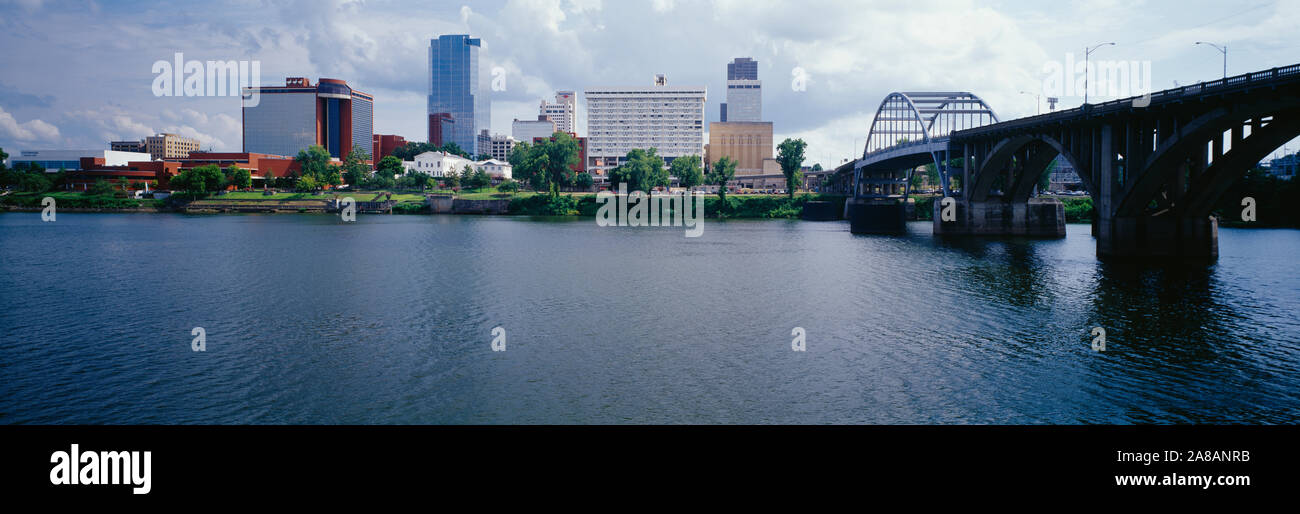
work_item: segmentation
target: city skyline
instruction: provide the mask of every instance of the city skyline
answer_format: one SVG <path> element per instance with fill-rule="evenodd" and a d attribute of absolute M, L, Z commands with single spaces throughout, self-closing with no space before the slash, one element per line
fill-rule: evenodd
<path fill-rule="evenodd" d="M 1203 4 L 1200 9 L 1158 10 L 1141 3 L 1110 3 L 1077 10 L 1006 1 L 987 5 L 956 1 L 919 6 L 825 5 L 816 20 L 792 6 L 670 1 L 627 3 L 571 1 L 472 2 L 433 7 L 397 1 L 378 4 L 291 2 L 264 7 L 242 3 L 192 7 L 179 16 L 150 14 L 153 3 L 10 2 L 12 14 L 3 21 L 6 44 L 31 50 L 0 57 L 7 69 L 20 70 L 0 82 L 0 146 L 8 150 L 105 147 L 109 142 L 168 132 L 199 139 L 204 149 L 238 151 L 241 141 L 240 101 L 229 97 L 154 97 L 150 64 L 183 51 L 187 60 L 261 60 L 261 85 L 274 85 L 289 76 L 337 78 L 376 96 L 374 132 L 422 140 L 426 132 L 427 48 L 429 40 L 443 34 L 466 34 L 484 41 L 484 70 L 502 69 L 505 87 L 491 92 L 491 133 L 509 134 L 511 120 L 534 118 L 539 100 L 553 98 L 555 91 L 642 84 L 662 72 L 676 84 L 701 84 L 714 91 L 705 109 L 708 122 L 718 121 L 719 103 L 726 102 L 724 64 L 741 56 L 757 59 L 765 84 L 763 116 L 776 126 L 776 140 L 797 136 L 809 141 L 808 163 L 832 164 L 859 151 L 876 105 L 892 90 L 970 90 L 988 101 L 1004 120 L 1048 110 L 1045 100 L 1019 92 L 1042 86 L 1044 64 L 1081 56 L 1085 46 L 1116 41 L 1091 56 L 1095 60 L 1150 61 L 1154 90 L 1221 77 L 1222 55 L 1194 41 L 1215 41 L 1229 45 L 1228 75 L 1293 63 L 1296 47 L 1290 33 L 1300 11 L 1298 2 L 1263 2 L 1235 8 Z M 47 26 L 82 27 L 87 36 L 74 44 L 40 32 Z M 704 29 L 717 44 L 699 46 L 690 40 Z M 577 132 L 585 136 L 585 103 L 578 103 Z M 805 90 L 791 87 L 795 69 L 805 73 Z M 1058 108 L 1076 107 L 1082 98 L 1062 98 Z M 934 34 L 967 33 L 948 42 Z M 877 25 L 893 25 L 891 31 L 866 30 Z M 661 44 L 638 45 L 649 37 Z"/>

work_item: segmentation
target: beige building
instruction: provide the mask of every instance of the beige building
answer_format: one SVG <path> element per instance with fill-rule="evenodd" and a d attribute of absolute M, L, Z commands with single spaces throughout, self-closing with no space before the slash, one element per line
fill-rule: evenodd
<path fill-rule="evenodd" d="M 737 162 L 736 176 L 764 174 L 765 160 L 773 159 L 773 122 L 714 122 L 709 124 L 708 162 L 711 166 L 723 157 L 730 157 Z"/>
<path fill-rule="evenodd" d="M 199 141 L 195 139 L 184 137 L 175 134 L 161 133 L 157 135 L 145 138 L 144 143 L 145 149 L 154 160 L 165 159 L 177 159 L 189 157 L 190 152 L 198 151 L 200 147 Z"/>

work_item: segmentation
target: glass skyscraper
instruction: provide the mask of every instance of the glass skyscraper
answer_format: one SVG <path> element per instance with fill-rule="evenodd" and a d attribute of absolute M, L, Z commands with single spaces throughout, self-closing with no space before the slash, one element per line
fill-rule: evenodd
<path fill-rule="evenodd" d="M 431 40 L 429 50 L 430 83 L 427 114 L 449 113 L 453 121 L 446 126 L 450 132 L 442 134 L 443 142 L 453 142 L 473 155 L 486 153 L 487 149 L 479 149 L 477 134 L 490 126 L 489 76 L 481 71 L 479 55 L 482 46 L 481 39 L 462 35 L 444 35 Z M 430 141 L 434 138 L 431 132 Z"/>
<path fill-rule="evenodd" d="M 287 77 L 285 86 L 264 86 L 244 89 L 243 126 L 243 152 L 293 156 L 312 145 L 322 145 L 333 157 L 343 159 L 354 147 L 370 151 L 373 141 L 373 96 L 349 87 L 343 80 L 322 78 L 316 86 L 304 77 Z M 258 102 L 249 101 L 254 88 L 258 94 Z"/>

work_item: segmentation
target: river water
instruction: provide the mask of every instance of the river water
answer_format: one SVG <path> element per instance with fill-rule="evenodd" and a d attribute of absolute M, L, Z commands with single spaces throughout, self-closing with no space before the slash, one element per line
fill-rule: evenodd
<path fill-rule="evenodd" d="M 703 237 L 686 238 L 682 228 L 597 227 L 593 220 L 463 216 L 363 216 L 353 225 L 325 215 L 58 214 L 57 221 L 43 224 L 38 213 L 6 213 L 0 224 L 0 423 L 182 424 L 315 423 L 1011 423 L 1297 423 L 1300 411 L 1300 234 L 1297 230 L 1221 229 L 1219 262 L 1211 265 L 1137 265 L 1098 262 L 1088 225 L 1070 225 L 1064 240 L 933 238 L 928 223 L 912 223 L 903 236 L 851 235 L 845 222 L 706 220 Z M 1093 327 L 1106 330 L 1106 352 L 1092 351 Z M 193 352 L 195 327 L 202 328 L 206 352 Z M 806 351 L 792 351 L 795 327 L 801 328 Z M 497 326 L 504 334 L 505 352 L 491 349 Z"/>

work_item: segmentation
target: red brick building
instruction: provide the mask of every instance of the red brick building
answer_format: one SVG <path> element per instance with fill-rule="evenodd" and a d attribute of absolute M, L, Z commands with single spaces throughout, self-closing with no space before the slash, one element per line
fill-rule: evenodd
<path fill-rule="evenodd" d="M 138 188 L 143 188 L 143 184 L 152 184 L 148 187 L 155 189 L 169 189 L 169 180 L 180 172 L 180 163 L 172 161 L 142 161 L 130 162 L 121 166 L 107 166 L 103 157 L 82 157 L 80 161 L 80 170 L 70 171 L 65 176 L 67 188 L 76 191 L 84 191 L 100 179 L 111 183 L 117 188 L 120 180 L 125 179 Z"/>
<path fill-rule="evenodd" d="M 372 161 L 376 164 L 384 157 L 391 155 L 398 148 L 405 145 L 407 141 L 402 136 L 396 135 L 390 135 L 374 134 L 374 139 L 372 155 Z"/>

